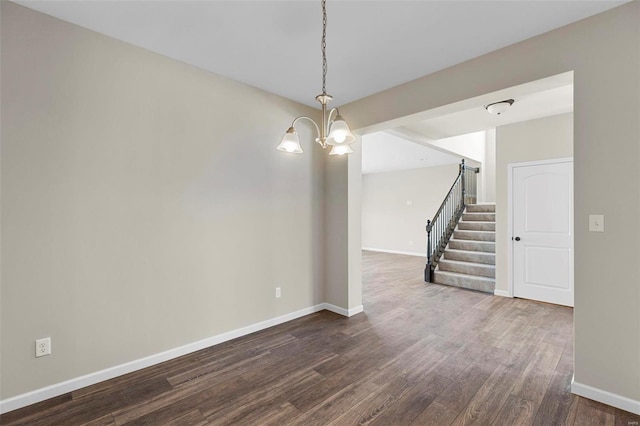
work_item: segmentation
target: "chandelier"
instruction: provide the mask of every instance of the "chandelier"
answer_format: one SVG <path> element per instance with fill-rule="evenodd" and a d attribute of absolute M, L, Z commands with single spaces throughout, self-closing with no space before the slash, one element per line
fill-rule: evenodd
<path fill-rule="evenodd" d="M 327 23 L 326 6 L 326 0 L 321 0 L 323 17 L 322 26 L 322 37 L 321 46 L 323 67 L 322 82 L 322 94 L 316 96 L 316 100 L 321 104 L 322 112 L 322 121 L 320 127 L 312 118 L 305 116 L 300 116 L 294 119 L 291 125 L 284 135 L 281 142 L 276 149 L 291 153 L 303 153 L 295 127 L 296 122 L 302 119 L 306 119 L 312 122 L 316 129 L 318 137 L 314 140 L 324 148 L 332 147 L 328 155 L 342 155 L 352 153 L 353 151 L 350 146 L 356 139 L 346 122 L 339 113 L 338 109 L 334 108 L 327 112 L 327 105 L 333 98 L 326 93 L 326 78 L 327 70 L 326 47 L 326 27 Z"/>

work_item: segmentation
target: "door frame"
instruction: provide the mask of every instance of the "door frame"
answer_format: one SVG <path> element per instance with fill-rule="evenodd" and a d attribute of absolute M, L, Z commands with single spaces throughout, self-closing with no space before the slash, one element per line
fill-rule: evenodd
<path fill-rule="evenodd" d="M 508 297 L 514 298 L 514 255 L 513 253 L 514 247 L 513 234 L 514 236 L 513 225 L 513 173 L 515 168 L 520 167 L 554 164 L 570 162 L 574 163 L 574 157 L 561 157 L 550 159 L 510 163 L 507 165 L 508 169 L 507 210 L 507 227 L 509 235 L 507 243 L 507 264 L 508 290 Z M 572 233 L 575 239 L 575 211 L 573 211 L 574 221 L 574 229 Z M 571 252 L 572 260 L 572 265 L 574 265 L 573 260 L 575 254 L 573 249 Z M 573 198 L 574 197 L 573 203 L 575 206 L 575 193 L 572 189 Z M 573 286 L 573 291 L 575 295 L 575 280 Z M 573 189 L 575 189 L 575 181 L 572 182 Z"/>

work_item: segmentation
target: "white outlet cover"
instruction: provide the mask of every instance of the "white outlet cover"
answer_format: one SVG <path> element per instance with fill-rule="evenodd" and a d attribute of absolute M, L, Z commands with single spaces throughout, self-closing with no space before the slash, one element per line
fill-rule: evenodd
<path fill-rule="evenodd" d="M 51 339 L 52 338 L 48 337 L 47 338 L 39 339 L 35 341 L 35 356 L 38 357 L 46 356 L 51 354 Z"/>
<path fill-rule="evenodd" d="M 279 287 L 275 289 L 276 291 L 276 298 L 280 298 L 281 296 L 281 288 Z"/>

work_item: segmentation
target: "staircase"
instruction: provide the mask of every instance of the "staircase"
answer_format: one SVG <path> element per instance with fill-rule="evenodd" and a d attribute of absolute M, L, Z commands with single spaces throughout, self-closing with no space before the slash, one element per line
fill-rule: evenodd
<path fill-rule="evenodd" d="M 495 205 L 485 204 L 467 204 L 465 210 L 438 262 L 433 274 L 433 283 L 454 286 L 479 291 L 493 293 L 495 288 Z"/>

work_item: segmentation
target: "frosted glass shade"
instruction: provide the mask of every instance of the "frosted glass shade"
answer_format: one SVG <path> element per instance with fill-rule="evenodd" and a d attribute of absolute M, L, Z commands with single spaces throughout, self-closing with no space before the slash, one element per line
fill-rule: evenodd
<path fill-rule="evenodd" d="M 338 114 L 335 119 L 331 124 L 330 131 L 327 140 L 327 145 L 349 144 L 354 142 L 356 138 L 352 133 L 348 125 L 344 119 Z"/>
<path fill-rule="evenodd" d="M 281 143 L 277 147 L 278 150 L 291 153 L 303 153 L 299 140 L 298 136 L 293 127 L 290 127 L 287 131 L 283 137 Z"/>
<path fill-rule="evenodd" d="M 337 145 L 333 145 L 329 155 L 340 155 L 349 154 L 354 152 L 351 148 L 348 143 L 344 143 Z"/>
<path fill-rule="evenodd" d="M 509 99 L 507 100 L 498 102 L 490 104 L 485 107 L 487 111 L 491 114 L 496 115 L 500 115 L 509 109 L 510 106 L 514 103 L 514 99 Z"/>

